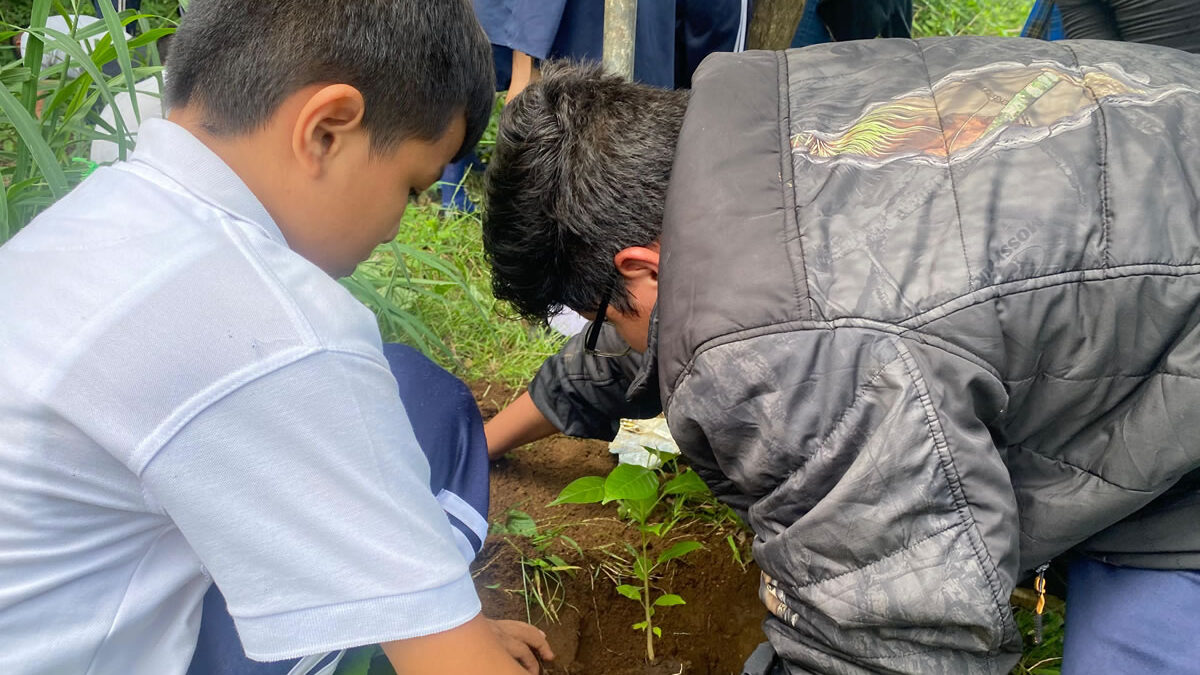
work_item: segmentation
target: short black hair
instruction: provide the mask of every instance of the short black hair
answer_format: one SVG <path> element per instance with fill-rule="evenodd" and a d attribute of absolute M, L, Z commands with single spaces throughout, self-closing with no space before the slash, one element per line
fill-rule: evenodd
<path fill-rule="evenodd" d="M 510 302 L 527 318 L 544 319 L 564 307 L 592 313 L 612 288 L 611 306 L 626 312 L 632 307 L 612 261 L 622 248 L 649 245 L 659 238 L 665 199 L 679 133 L 688 101 L 687 92 L 653 88 L 604 74 L 598 65 L 555 62 L 545 65 L 542 78 L 523 91 L 502 111 L 496 144 L 487 173 L 487 200 L 483 229 L 484 250 L 492 267 L 494 295 Z"/>
<path fill-rule="evenodd" d="M 466 114 L 466 137 L 460 156 L 472 149 L 486 128 L 492 108 L 495 78 L 490 45 L 467 0 L 194 0 L 181 22 L 167 61 L 167 104 L 175 108 L 198 103 L 207 130 L 220 136 L 247 133 L 264 126 L 285 98 L 305 86 L 321 83 L 344 83 L 359 89 L 365 100 L 364 124 L 374 151 L 387 151 L 406 138 L 439 139 L 457 114 Z"/>

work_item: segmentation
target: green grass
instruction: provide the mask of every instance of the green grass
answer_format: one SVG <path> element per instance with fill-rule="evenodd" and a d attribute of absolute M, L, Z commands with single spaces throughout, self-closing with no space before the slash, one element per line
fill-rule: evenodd
<path fill-rule="evenodd" d="M 914 0 L 913 33 L 915 37 L 947 35 L 975 35 L 1018 36 L 1033 5 L 1033 0 Z"/>
<path fill-rule="evenodd" d="M 409 206 L 396 241 L 379 247 L 347 282 L 353 292 L 378 314 L 384 340 L 405 342 L 421 349 L 446 368 L 467 381 L 486 380 L 514 388 L 525 385 L 541 363 L 561 346 L 565 339 L 547 329 L 508 319 L 516 316 L 505 303 L 496 302 L 491 293 L 490 274 L 483 256 L 479 215 L 442 211 L 434 202 Z M 363 286 L 375 290 L 373 297 Z"/>

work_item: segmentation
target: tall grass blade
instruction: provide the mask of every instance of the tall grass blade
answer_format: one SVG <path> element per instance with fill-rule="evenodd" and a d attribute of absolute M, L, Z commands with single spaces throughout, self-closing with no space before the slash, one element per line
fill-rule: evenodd
<path fill-rule="evenodd" d="M 66 176 L 50 146 L 42 136 L 37 119 L 5 88 L 0 88 L 0 111 L 7 115 L 22 141 L 22 154 L 28 153 L 44 175 L 47 183 L 56 197 L 62 197 L 70 190 Z M 14 175 L 14 183 L 26 180 L 19 172 Z"/>
<path fill-rule="evenodd" d="M 32 33 L 22 58 L 30 74 L 22 89 L 21 97 L 24 102 L 26 119 L 37 120 L 37 104 L 40 82 L 41 64 L 44 52 L 44 45 L 39 36 Z M 23 181 L 30 176 L 32 152 L 28 146 L 23 146 L 18 149 L 13 181 Z M 32 5 L 30 27 L 36 30 L 44 27 L 50 13 L 51 0 L 36 0 Z"/>
<path fill-rule="evenodd" d="M 52 29 L 43 29 L 44 36 L 53 47 L 61 50 L 73 59 L 79 61 L 79 65 L 95 84 L 100 96 L 112 110 L 116 124 L 118 136 L 127 144 L 127 131 L 128 127 L 116 103 L 114 92 L 108 84 L 107 79 L 93 58 L 85 53 L 77 40 L 68 35 Z"/>
<path fill-rule="evenodd" d="M 116 52 L 117 59 L 125 80 L 126 89 L 129 93 L 135 117 L 140 123 L 141 115 L 136 94 L 136 84 L 133 74 L 133 68 L 127 34 L 116 9 L 111 2 L 99 2 L 95 3 L 99 8 Z M 119 143 L 119 156 L 123 161 L 126 156 L 126 143 Z"/>
<path fill-rule="evenodd" d="M 10 222 L 7 194 L 7 188 L 0 179 L 0 244 L 4 243 L 11 237 Z"/>

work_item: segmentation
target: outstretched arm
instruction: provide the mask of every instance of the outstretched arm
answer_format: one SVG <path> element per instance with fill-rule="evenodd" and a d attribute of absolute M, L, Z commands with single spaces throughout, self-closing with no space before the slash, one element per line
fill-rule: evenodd
<path fill-rule="evenodd" d="M 485 426 L 490 458 L 495 460 L 509 450 L 560 431 L 569 436 L 610 440 L 615 437 L 621 418 L 644 419 L 654 417 L 661 413 L 656 381 L 633 397 L 629 397 L 630 386 L 641 370 L 644 356 L 635 352 L 615 359 L 586 354 L 581 334 L 570 339 L 559 352 L 546 360 L 530 385 L 529 390 L 501 412 Z M 625 346 L 616 332 L 606 325 L 601 333 L 600 346 L 613 351 Z"/>
<path fill-rule="evenodd" d="M 484 430 L 487 441 L 489 459 L 494 460 L 498 459 L 511 450 L 554 434 L 559 431 L 537 408 L 528 392 L 525 392 L 485 424 Z"/>

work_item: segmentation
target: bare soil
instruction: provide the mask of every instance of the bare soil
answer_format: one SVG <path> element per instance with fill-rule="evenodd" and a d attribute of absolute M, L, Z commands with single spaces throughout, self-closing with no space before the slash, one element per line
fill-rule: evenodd
<path fill-rule="evenodd" d="M 630 627 L 643 618 L 640 604 L 617 594 L 614 582 L 599 569 L 607 548 L 619 552 L 625 542 L 636 543 L 637 532 L 616 517 L 615 505 L 567 505 L 546 507 L 566 484 L 584 475 L 605 475 L 615 463 L 605 443 L 556 436 L 513 453 L 492 466 L 490 521 L 503 521 L 510 507 L 530 513 L 541 527 L 566 525 L 565 533 L 582 547 L 583 556 L 563 545 L 551 550 L 582 569 L 564 577 L 565 602 L 555 623 L 535 611 L 528 618 L 545 631 L 558 658 L 543 669 L 547 674 L 664 675 L 740 675 L 743 662 L 764 638 L 760 626 L 765 611 L 757 598 L 759 572 L 753 562 L 743 568 L 734 558 L 725 537 L 731 531 L 696 522 L 673 534 L 702 542 L 706 547 L 673 563 L 659 590 L 680 594 L 688 604 L 660 609 L 654 620 L 664 633 L 655 645 L 656 662 L 647 662 L 645 634 Z M 474 566 L 485 613 L 492 617 L 527 620 L 526 603 L 517 591 L 523 587 L 518 551 L 501 537 L 491 536 Z M 511 391 L 480 383 L 472 388 L 486 420 L 513 396 Z"/>

